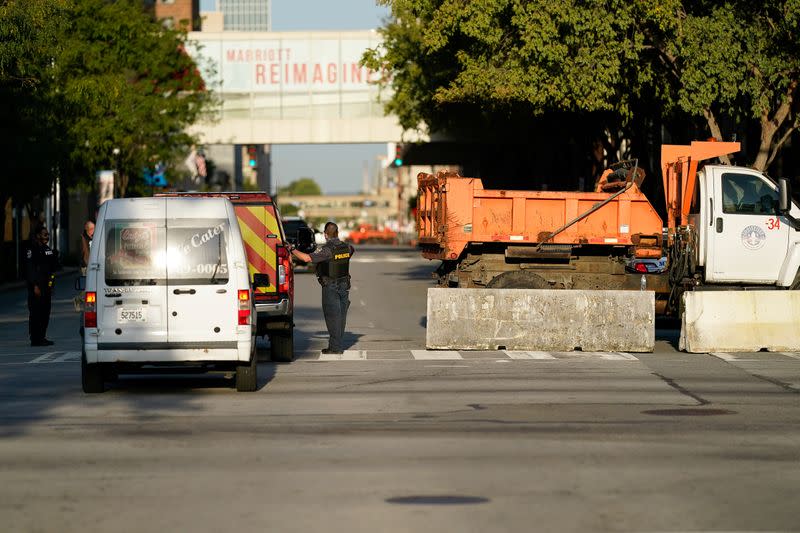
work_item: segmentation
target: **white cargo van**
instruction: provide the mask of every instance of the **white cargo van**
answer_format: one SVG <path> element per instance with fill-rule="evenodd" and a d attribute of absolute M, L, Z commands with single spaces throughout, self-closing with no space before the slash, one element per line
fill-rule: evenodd
<path fill-rule="evenodd" d="M 254 391 L 257 385 L 254 316 L 246 254 L 233 206 L 227 198 L 132 198 L 108 200 L 100 207 L 87 270 L 84 315 L 85 330 L 82 359 L 82 384 L 85 392 L 102 392 L 105 384 L 126 371 L 179 366 L 236 373 L 236 388 L 240 391 Z"/>

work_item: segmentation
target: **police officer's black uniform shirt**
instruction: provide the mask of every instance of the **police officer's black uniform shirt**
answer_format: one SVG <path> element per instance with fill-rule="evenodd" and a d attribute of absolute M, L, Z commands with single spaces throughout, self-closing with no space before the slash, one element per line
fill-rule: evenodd
<path fill-rule="evenodd" d="M 26 279 L 29 289 L 35 285 L 44 290 L 51 287 L 51 276 L 56 271 L 57 263 L 56 255 L 48 245 L 42 245 L 38 243 L 32 243 L 26 251 L 25 263 L 26 275 Z"/>
<path fill-rule="evenodd" d="M 338 237 L 336 237 L 329 240 L 323 245 L 318 248 L 315 252 L 309 254 L 313 264 L 321 263 L 333 259 L 333 249 L 344 244 Z M 354 253 L 354 249 L 352 245 L 348 245 L 349 247 L 351 258 Z"/>

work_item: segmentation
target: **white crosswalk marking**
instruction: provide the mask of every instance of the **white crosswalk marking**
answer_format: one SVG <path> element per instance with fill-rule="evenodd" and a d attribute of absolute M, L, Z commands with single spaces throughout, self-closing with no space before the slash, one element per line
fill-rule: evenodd
<path fill-rule="evenodd" d="M 320 361 L 341 361 L 346 360 L 350 361 L 359 360 L 367 360 L 367 352 L 362 350 L 347 350 L 340 354 L 321 354 L 319 358 Z"/>
<path fill-rule="evenodd" d="M 34 364 L 43 363 L 47 363 L 52 362 L 52 358 L 61 352 L 48 352 L 28 362 Z"/>
<path fill-rule="evenodd" d="M 750 359 L 742 357 L 740 354 L 719 352 L 712 352 L 708 354 L 728 362 L 739 361 L 757 361 L 757 359 Z"/>
<path fill-rule="evenodd" d="M 528 360 L 532 359 L 539 360 L 555 360 L 555 357 L 551 354 L 547 352 L 535 351 L 509 351 L 505 350 L 503 351 L 510 359 L 521 360 Z"/>
<path fill-rule="evenodd" d="M 456 351 L 440 351 L 418 350 L 411 350 L 412 356 L 417 360 L 460 360 L 464 358 Z"/>
<path fill-rule="evenodd" d="M 65 362 L 80 361 L 81 353 L 79 352 L 65 352 L 64 354 L 57 358 L 52 361 L 54 362 Z"/>
<path fill-rule="evenodd" d="M 81 353 L 76 351 L 66 352 L 59 351 L 57 352 L 48 352 L 28 362 L 30 364 L 54 363 L 69 362 L 80 361 Z"/>
<path fill-rule="evenodd" d="M 598 352 L 597 354 L 601 359 L 610 360 L 619 360 L 634 361 L 638 361 L 637 357 L 625 352 L 612 352 L 602 353 Z"/>

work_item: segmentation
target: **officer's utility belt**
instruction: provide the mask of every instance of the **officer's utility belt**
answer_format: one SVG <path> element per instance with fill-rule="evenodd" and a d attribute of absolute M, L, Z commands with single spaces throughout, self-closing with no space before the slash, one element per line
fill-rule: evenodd
<path fill-rule="evenodd" d="M 345 276 L 339 277 L 338 278 L 334 278 L 326 276 L 317 278 L 322 286 L 325 286 L 331 283 L 338 282 L 340 281 L 349 279 L 349 275 Z"/>

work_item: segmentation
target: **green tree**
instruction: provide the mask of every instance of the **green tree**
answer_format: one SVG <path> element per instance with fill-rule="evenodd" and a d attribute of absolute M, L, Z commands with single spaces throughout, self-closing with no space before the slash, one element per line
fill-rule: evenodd
<path fill-rule="evenodd" d="M 278 188 L 278 196 L 284 195 L 291 196 L 299 196 L 318 195 L 322 194 L 320 187 L 313 178 L 303 177 L 305 178 L 300 178 L 291 182 L 285 186 Z"/>
<path fill-rule="evenodd" d="M 765 170 L 800 125 L 799 100 L 800 68 L 800 0 L 769 0 L 754 2 L 739 0 L 690 2 L 669 2 L 670 8 L 662 12 L 662 26 L 646 30 L 645 35 L 656 50 L 666 78 L 674 88 L 674 102 L 685 112 L 705 119 L 710 135 L 719 139 L 744 132 L 747 120 L 755 120 L 760 130 L 757 153 L 752 163 L 756 169 Z"/>
<path fill-rule="evenodd" d="M 182 30 L 168 29 L 150 17 L 142 8 L 141 3 L 133 1 L 79 0 L 72 4 L 65 30 L 61 52 L 55 63 L 56 77 L 64 91 L 66 103 L 70 112 L 69 134 L 72 141 L 71 161 L 79 169 L 115 168 L 119 164 L 120 176 L 120 193 L 124 196 L 132 185 L 134 192 L 141 192 L 141 169 L 159 162 L 181 161 L 194 141 L 185 131 L 213 102 L 193 61 L 185 52 L 186 33 Z M 112 156 L 114 148 L 121 150 L 118 161 Z"/>
<path fill-rule="evenodd" d="M 797 106 L 800 65 L 800 0 L 767 0 L 761 3 L 744 0 L 565 0 L 380 0 L 391 7 L 393 17 L 382 30 L 383 45 L 366 53 L 362 61 L 373 69 L 387 72 L 381 83 L 394 89 L 385 109 L 399 116 L 402 127 L 462 134 L 470 123 L 493 136 L 498 129 L 487 128 L 503 117 L 533 117 L 550 112 L 566 112 L 596 116 L 611 138 L 621 129 L 624 136 L 646 124 L 688 116 L 703 119 L 714 137 L 729 137 L 734 127 L 743 131 L 747 118 L 755 118 L 761 127 L 760 147 L 753 166 L 764 169 L 799 126 Z M 725 132 L 722 123 L 733 125 Z"/>
<path fill-rule="evenodd" d="M 404 128 L 423 128 L 433 131 L 447 129 L 467 111 L 465 123 L 488 113 L 498 116 L 521 112 L 530 117 L 550 111 L 609 112 L 625 118 L 630 115 L 631 101 L 645 73 L 636 64 L 643 45 L 639 36 L 629 31 L 635 21 L 636 9 L 630 2 L 618 0 L 589 0 L 582 2 L 566 2 L 559 0 L 485 0 L 472 2 L 423 0 L 385 0 L 384 4 L 391 6 L 393 18 L 381 31 L 385 40 L 382 47 L 367 52 L 363 61 L 372 68 L 388 72 L 382 83 L 392 86 L 394 93 L 386 106 L 387 112 L 397 113 Z"/>
<path fill-rule="evenodd" d="M 4 208 L 9 198 L 14 198 L 16 205 L 24 205 L 34 196 L 47 193 L 54 179 L 54 171 L 68 152 L 63 139 L 67 136 L 63 111 L 63 94 L 58 91 L 54 78 L 53 63 L 60 46 L 59 42 L 63 31 L 62 21 L 68 6 L 67 1 L 51 0 L 10 1 L 0 2 L 0 143 L 4 148 L 3 172 L 5 176 L 0 192 L 0 207 Z"/>
<path fill-rule="evenodd" d="M 142 192 L 140 179 L 142 168 L 157 161 L 181 160 L 193 140 L 184 130 L 214 104 L 213 96 L 206 90 L 194 62 L 184 51 L 187 34 L 180 30 L 167 29 L 145 12 L 139 0 L 6 0 L 0 4 L 0 95 L 3 99 L 0 139 L 11 151 L 9 169 L 18 181 L 9 193 L 21 202 L 47 191 L 57 173 L 65 184 L 92 183 L 95 170 L 119 167 L 121 195 Z M 114 157 L 114 148 L 119 149 L 119 158 Z"/>

